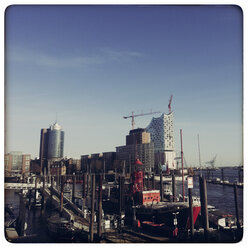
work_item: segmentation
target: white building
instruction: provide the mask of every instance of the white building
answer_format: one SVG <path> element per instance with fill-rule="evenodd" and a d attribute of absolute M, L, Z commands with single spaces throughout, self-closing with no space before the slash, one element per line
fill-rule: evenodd
<path fill-rule="evenodd" d="M 174 119 L 173 112 L 172 112 L 168 114 L 163 113 L 160 117 L 156 118 L 153 118 L 148 126 L 147 125 L 146 131 L 150 133 L 151 137 L 151 141 L 154 143 L 155 159 L 155 167 L 163 164 L 168 165 L 168 168 L 173 169 L 177 168 L 176 167 L 176 163 L 175 158 L 176 157 L 174 149 Z"/>

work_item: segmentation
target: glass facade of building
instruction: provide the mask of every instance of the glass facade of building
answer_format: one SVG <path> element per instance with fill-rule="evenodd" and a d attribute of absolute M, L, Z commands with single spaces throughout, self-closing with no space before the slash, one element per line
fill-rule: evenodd
<path fill-rule="evenodd" d="M 173 112 L 169 113 L 171 114 L 167 114 L 163 113 L 160 117 L 156 118 L 153 118 L 149 125 L 147 126 L 146 131 L 150 133 L 151 137 L 151 141 L 154 143 L 155 159 L 155 167 L 158 168 L 162 164 L 167 165 L 171 169 L 175 169 L 175 161 L 174 140 L 174 119 Z"/>
<path fill-rule="evenodd" d="M 167 115 L 163 113 L 160 117 L 156 118 L 153 118 L 149 125 L 147 126 L 146 131 L 150 133 L 151 135 L 151 141 L 154 142 L 154 147 L 155 151 L 173 151 L 174 149 L 174 121 L 173 112 L 171 112 L 171 113 Z"/>
<path fill-rule="evenodd" d="M 63 157 L 64 141 L 64 131 L 62 131 L 62 128 L 56 123 L 50 127 L 48 137 L 48 148 L 47 155 L 48 159 L 55 158 L 61 158 Z"/>
<path fill-rule="evenodd" d="M 12 155 L 12 170 L 15 171 L 21 171 L 22 169 L 22 156 L 23 156 L 22 152 L 11 152 L 10 155 Z"/>

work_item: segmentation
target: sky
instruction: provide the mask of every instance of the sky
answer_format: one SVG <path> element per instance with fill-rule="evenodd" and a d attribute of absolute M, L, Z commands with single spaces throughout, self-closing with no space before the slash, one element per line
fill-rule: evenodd
<path fill-rule="evenodd" d="M 183 133 L 183 148 L 187 166 L 199 166 L 199 159 L 197 134 L 199 134 L 201 159 L 202 163 L 211 160 L 217 153 L 216 166 L 229 166 L 242 164 L 242 138 L 243 56 L 243 14 L 239 7 L 232 5 L 173 6 L 165 5 L 120 5 L 72 6 L 32 5 L 12 5 L 5 11 L 5 103 L 6 109 L 5 152 L 18 151 L 30 154 L 34 158 L 39 156 L 40 128 L 47 128 L 57 120 L 65 132 L 64 156 L 78 158 L 82 155 L 110 151 L 114 151 L 117 146 L 125 145 L 125 137 L 131 129 L 131 119 L 124 119 L 123 116 L 159 111 L 168 113 L 168 101 L 173 94 L 171 107 L 174 114 L 175 151 L 180 153 L 180 128 Z M 135 127 L 145 128 L 153 118 L 162 114 L 135 117 Z"/>

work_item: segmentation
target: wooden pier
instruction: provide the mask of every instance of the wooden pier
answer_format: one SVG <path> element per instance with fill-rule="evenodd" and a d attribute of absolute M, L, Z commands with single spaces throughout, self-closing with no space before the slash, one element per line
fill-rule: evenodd
<path fill-rule="evenodd" d="M 42 196 L 41 217 L 45 217 L 50 210 L 47 206 L 47 203 L 52 204 L 52 209 L 57 209 L 60 216 L 72 222 L 80 228 L 83 242 L 98 243 L 160 243 L 192 241 L 192 235 L 187 234 L 182 239 L 182 235 L 173 237 L 166 237 L 162 234 L 158 235 L 144 230 L 139 226 L 123 225 L 120 220 L 116 226 L 110 226 L 106 227 L 106 223 L 102 213 L 103 201 L 102 190 L 104 185 L 102 175 L 88 174 L 84 174 L 79 176 L 71 175 L 66 177 L 72 179 L 70 198 L 64 195 L 66 178 L 63 176 L 52 177 L 49 181 L 46 177 L 36 178 L 35 183 L 29 185 L 22 183 L 5 183 L 6 189 L 20 189 L 39 190 Z M 212 234 L 216 233 L 216 230 L 212 231 L 209 227 L 206 192 L 206 186 L 204 186 L 204 182 L 212 183 L 208 180 L 200 179 L 202 211 L 201 211 L 204 233 L 200 239 L 207 241 Z M 118 198 L 116 206 L 118 213 L 121 219 L 124 212 L 124 192 L 125 178 L 121 174 L 118 179 Z M 32 235 L 28 237 L 12 237 L 11 241 L 16 243 L 29 242 L 42 242 L 37 235 Z M 79 180 L 82 185 L 81 195 L 76 195 L 76 186 L 77 176 L 83 179 Z M 145 182 L 145 187 L 150 188 L 153 184 L 154 188 L 156 183 L 148 181 L 155 178 L 155 174 Z M 175 179 L 172 175 L 173 189 L 173 202 L 176 198 Z M 163 177 L 161 173 L 160 178 L 160 183 L 156 186 L 163 192 Z M 197 236 L 200 232 L 191 225 L 190 233 L 196 233 L 195 241 L 197 241 Z M 240 225 L 235 230 L 240 236 L 243 230 Z M 83 202 L 80 208 L 76 203 L 78 198 Z M 21 207 L 20 216 L 24 215 L 21 211 L 25 208 Z M 23 220 L 20 223 L 23 229 Z M 219 241 L 217 236 L 215 241 Z M 161 196 L 163 201 L 163 193 Z"/>
<path fill-rule="evenodd" d="M 209 179 L 205 181 L 208 183 L 220 185 L 227 186 L 229 186 L 233 187 L 234 185 L 235 184 L 230 182 L 219 180 L 221 181 L 217 181 L 216 179 Z M 238 188 L 243 188 L 243 183 L 238 183 L 236 184 Z"/>

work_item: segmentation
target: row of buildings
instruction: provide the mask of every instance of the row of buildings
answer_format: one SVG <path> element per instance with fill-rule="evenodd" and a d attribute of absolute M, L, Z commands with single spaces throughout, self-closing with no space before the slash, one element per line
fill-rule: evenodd
<path fill-rule="evenodd" d="M 171 169 L 175 169 L 176 165 L 174 146 L 174 122 L 173 111 L 168 114 L 163 113 L 160 117 L 152 119 L 149 125 L 145 128 L 132 129 L 126 137 L 126 144 L 122 146 L 116 147 L 116 151 L 82 155 L 80 159 L 68 159 L 63 157 L 64 149 L 64 132 L 61 126 L 56 122 L 48 128 L 41 129 L 39 159 L 31 160 L 30 155 L 19 152 L 13 152 L 5 155 L 5 172 L 7 175 L 32 173 L 39 174 L 67 174 L 87 172 L 102 172 L 117 171 L 121 173 L 131 173 L 135 159 L 138 158 L 144 165 L 144 171 L 149 172 L 159 172 L 162 165 Z"/>

